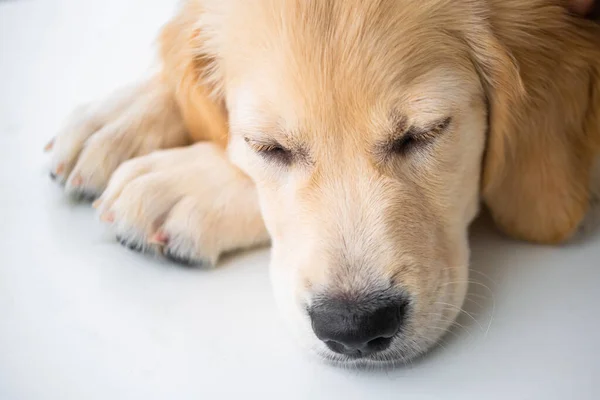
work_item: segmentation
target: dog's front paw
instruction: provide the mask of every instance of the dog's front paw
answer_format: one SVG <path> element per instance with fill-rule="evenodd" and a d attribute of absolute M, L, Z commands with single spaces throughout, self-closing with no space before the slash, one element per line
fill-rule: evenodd
<path fill-rule="evenodd" d="M 190 147 L 161 151 L 125 162 L 116 170 L 101 198 L 95 203 L 102 219 L 111 224 L 120 243 L 129 248 L 140 251 L 148 250 L 162 254 L 166 257 L 181 264 L 210 266 L 215 264 L 219 256 L 226 251 L 254 246 L 268 241 L 268 236 L 261 217 L 254 185 L 246 176 L 229 163 L 221 149 L 209 143 L 202 143 Z"/>
<path fill-rule="evenodd" d="M 187 139 L 182 120 L 175 104 L 163 87 L 154 82 L 148 82 L 141 85 L 125 88 L 103 101 L 78 108 L 73 113 L 62 130 L 46 147 L 46 151 L 52 151 L 51 178 L 65 186 L 65 191 L 76 198 L 93 199 L 101 194 L 115 169 L 123 162 L 131 158 L 146 154 L 160 148 L 179 146 L 185 144 Z"/>

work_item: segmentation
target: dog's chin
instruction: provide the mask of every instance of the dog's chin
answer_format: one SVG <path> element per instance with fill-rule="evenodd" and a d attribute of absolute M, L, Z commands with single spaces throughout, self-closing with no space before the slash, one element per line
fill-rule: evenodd
<path fill-rule="evenodd" d="M 453 316 L 451 320 L 429 321 L 429 328 L 413 330 L 409 325 L 404 331 L 404 335 L 398 335 L 386 350 L 363 356 L 353 356 L 337 353 L 331 350 L 312 333 L 308 321 L 298 324 L 298 320 L 285 319 L 291 332 L 299 345 L 320 361 L 332 366 L 350 369 L 367 370 L 387 370 L 407 366 L 411 366 L 420 359 L 432 351 L 449 331 L 454 322 Z"/>
<path fill-rule="evenodd" d="M 413 332 L 407 332 L 410 328 L 405 331 L 404 335 L 399 335 L 394 339 L 389 348 L 382 351 L 362 356 L 353 356 L 337 353 L 331 350 L 321 342 L 314 343 L 311 349 L 313 354 L 321 360 L 328 364 L 333 366 L 352 369 L 367 370 L 392 369 L 407 366 L 411 366 L 424 356 L 432 351 L 446 334 L 452 324 L 448 326 L 428 329 L 421 333 Z"/>
<path fill-rule="evenodd" d="M 333 366 L 350 369 L 367 370 L 393 369 L 412 365 L 415 361 L 426 353 L 430 346 L 422 349 L 418 348 L 413 348 L 403 345 L 400 341 L 394 344 L 387 350 L 361 357 L 343 355 L 321 347 L 313 352 L 317 357 L 326 363 Z"/>

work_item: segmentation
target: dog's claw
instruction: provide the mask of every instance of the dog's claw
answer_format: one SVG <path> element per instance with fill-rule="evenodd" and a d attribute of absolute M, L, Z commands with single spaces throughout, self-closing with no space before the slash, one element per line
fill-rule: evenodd
<path fill-rule="evenodd" d="M 76 177 L 75 175 L 71 181 L 71 185 L 74 186 L 81 186 L 83 183 L 83 179 L 81 175 L 77 174 Z"/>
<path fill-rule="evenodd" d="M 44 147 L 44 152 L 48 152 L 52 150 L 54 146 L 55 140 L 53 137 Z"/>
<path fill-rule="evenodd" d="M 63 163 L 59 163 L 61 164 L 58 164 L 54 172 L 55 177 L 56 176 L 60 175 L 64 172 L 65 168 L 65 164 Z"/>
<path fill-rule="evenodd" d="M 158 231 L 149 239 L 149 243 L 152 244 L 160 245 L 164 246 L 168 243 L 169 239 L 168 235 L 166 234 L 162 231 Z"/>
<path fill-rule="evenodd" d="M 115 218 L 114 214 L 112 211 L 108 211 L 101 214 L 100 219 L 101 221 L 110 223 L 114 222 Z"/>

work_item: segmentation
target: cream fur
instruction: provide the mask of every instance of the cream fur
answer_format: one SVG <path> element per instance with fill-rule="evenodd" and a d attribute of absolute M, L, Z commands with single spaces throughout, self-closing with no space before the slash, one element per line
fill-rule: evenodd
<path fill-rule="evenodd" d="M 178 261 L 214 264 L 222 253 L 272 241 L 271 275 L 278 303 L 300 340 L 324 357 L 339 362 L 351 362 L 331 352 L 312 334 L 306 308 L 317 293 L 357 296 L 374 290 L 401 289 L 409 295 L 412 308 L 403 333 L 390 349 L 360 362 L 375 365 L 406 361 L 428 350 L 453 322 L 462 305 L 468 282 L 469 245 L 467 231 L 483 200 L 502 229 L 512 236 L 550 244 L 568 239 L 576 231 L 589 207 L 592 166 L 600 145 L 600 27 L 569 14 L 566 2 L 555 0 L 436 0 L 296 1 L 186 0 L 161 34 L 162 75 L 77 112 L 53 144 L 53 172 L 70 193 L 103 194 L 96 205 L 126 246 L 160 252 Z M 443 130 L 428 132 L 428 143 L 407 154 L 393 154 L 385 144 L 403 135 L 410 125 L 425 131 L 444 120 L 451 121 Z M 290 150 L 288 162 L 264 153 L 273 144 Z M 186 148 L 150 152 L 184 145 L 191 141 L 206 141 Z"/>

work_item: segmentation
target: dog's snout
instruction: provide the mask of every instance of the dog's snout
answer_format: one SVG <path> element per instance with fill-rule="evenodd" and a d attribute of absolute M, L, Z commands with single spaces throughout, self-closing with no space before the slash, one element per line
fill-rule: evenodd
<path fill-rule="evenodd" d="M 387 349 L 395 336 L 400 331 L 405 315 L 406 301 L 400 300 L 377 302 L 366 302 L 348 301 L 336 299 L 320 300 L 309 309 L 313 330 L 317 337 L 326 344 L 328 348 L 335 352 L 349 356 L 360 357 Z"/>

